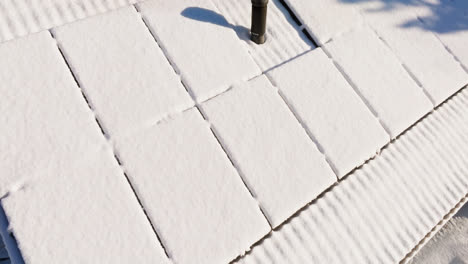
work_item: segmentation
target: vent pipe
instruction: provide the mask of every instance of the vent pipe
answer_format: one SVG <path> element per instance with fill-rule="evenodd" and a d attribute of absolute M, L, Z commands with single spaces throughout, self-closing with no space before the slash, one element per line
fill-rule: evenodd
<path fill-rule="evenodd" d="M 268 0 L 251 0 L 252 2 L 252 15 L 251 36 L 251 40 L 257 44 L 261 44 L 265 43 L 266 24 L 267 16 L 267 8 Z"/>

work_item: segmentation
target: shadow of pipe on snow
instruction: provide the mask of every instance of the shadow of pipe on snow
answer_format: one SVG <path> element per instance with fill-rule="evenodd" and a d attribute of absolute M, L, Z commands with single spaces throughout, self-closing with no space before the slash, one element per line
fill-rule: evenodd
<path fill-rule="evenodd" d="M 19 249 L 15 238 L 13 234 L 9 229 L 9 222 L 5 212 L 2 205 L 2 201 L 0 198 L 0 231 L 1 239 L 3 239 L 3 244 L 8 252 L 9 260 L 14 264 L 23 264 L 25 263 L 21 253 Z M 5 260 L 0 263 L 11 263 L 7 260 Z M 1 245 L 1 240 L 0 243 Z"/>
<path fill-rule="evenodd" d="M 228 22 L 225 17 L 211 10 L 203 8 L 197 7 L 188 7 L 181 12 L 181 15 L 187 18 L 201 22 L 208 23 L 215 25 L 233 29 L 241 40 L 249 41 L 250 30 L 246 27 L 237 25 L 233 25 Z"/>

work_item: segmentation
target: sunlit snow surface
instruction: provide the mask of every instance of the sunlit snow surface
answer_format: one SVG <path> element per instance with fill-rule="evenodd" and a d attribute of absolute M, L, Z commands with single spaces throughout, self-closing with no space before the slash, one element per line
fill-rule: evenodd
<path fill-rule="evenodd" d="M 397 263 L 417 253 L 413 248 L 424 248 L 414 261 L 424 263 L 464 263 L 467 231 L 466 215 L 453 219 L 432 242 L 427 235 L 440 221 L 468 192 L 468 48 L 468 0 L 271 0 L 268 8 L 267 42 L 259 47 L 249 42 L 250 0 L 150 0 L 135 4 L 139 0 L 0 0 L 0 151 L 0 230 L 13 262 L 40 263 L 227 263 L 235 258 L 245 263 Z M 0 255 L 0 264 L 10 261 Z"/>

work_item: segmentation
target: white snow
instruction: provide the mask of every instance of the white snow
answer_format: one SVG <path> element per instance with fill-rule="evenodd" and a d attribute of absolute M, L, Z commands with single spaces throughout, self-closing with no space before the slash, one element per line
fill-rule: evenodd
<path fill-rule="evenodd" d="M 342 177 L 355 167 L 371 157 L 384 145 L 389 142 L 390 138 L 378 121 L 333 64 L 321 49 L 317 49 L 267 73 L 273 79 L 275 84 L 295 110 L 308 129 L 320 144 L 325 153 L 338 171 L 338 176 Z"/>
<path fill-rule="evenodd" d="M 232 28 L 216 24 L 216 17 L 214 21 L 209 17 L 200 17 L 196 19 L 183 16 L 183 12 L 188 8 L 195 8 L 200 12 L 217 10 L 210 0 L 153 0 L 139 4 L 138 6 L 161 45 L 191 91 L 196 100 L 201 102 L 226 90 L 235 82 L 249 79 L 260 74 L 260 70 L 249 55 L 248 51 Z M 208 21 L 199 21 L 202 19 L 208 19 Z"/>
<path fill-rule="evenodd" d="M 36 172 L 36 179 L 30 181 L 26 187 L 2 200 L 6 212 L 10 220 L 10 225 L 19 244 L 24 260 L 29 263 L 167 263 L 167 259 L 158 241 L 116 161 L 114 161 L 111 151 L 101 148 L 74 155 L 75 159 L 65 158 L 56 158 L 54 162 L 66 164 L 55 168 Z M 81 133 L 81 137 L 88 136 Z"/>
<path fill-rule="evenodd" d="M 51 28 L 99 14 L 111 11 L 124 6 L 137 2 L 139 0 L 108 0 L 104 1 L 100 0 L 49 0 L 45 1 L 27 0 L 2 0 L 0 4 L 0 43 L 33 33 L 43 31 Z"/>
<path fill-rule="evenodd" d="M 315 1 L 312 6 L 308 0 L 288 0 L 291 4 L 292 9 L 296 11 L 310 33 L 318 40 L 319 44 L 323 44 L 330 40 L 339 37 L 341 33 L 356 29 L 362 24 L 367 24 L 376 30 L 378 34 L 406 66 L 428 92 L 435 103 L 439 104 L 465 85 L 468 79 L 468 75 L 432 32 L 420 21 L 415 12 L 418 8 L 412 7 L 417 3 L 402 1 L 374 0 L 362 1 L 328 0 Z M 463 58 L 465 54 L 465 49 L 457 47 L 464 47 L 462 41 L 455 40 L 456 44 L 452 44 L 449 36 L 447 46 L 452 46 L 456 54 Z M 463 31 L 463 23 L 467 16 L 459 16 L 455 22 Z M 458 32 L 447 32 L 446 35 L 458 35 L 454 38 L 465 38 Z M 420 10 L 422 5 L 431 7 L 430 3 L 418 3 Z M 437 3 L 431 6 L 448 5 L 451 3 Z M 432 17 L 436 22 L 440 23 L 440 21 Z M 452 30 L 455 25 L 451 24 Z M 424 12 L 428 12 L 426 7 Z"/>
<path fill-rule="evenodd" d="M 256 202 L 242 183 L 241 179 L 200 114 L 196 109 L 191 109 L 174 118 L 128 137 L 119 144 L 119 153 L 142 201 L 152 221 L 160 233 L 163 243 L 176 263 L 226 263 L 247 250 L 251 245 L 267 234 L 270 229 Z"/>
<path fill-rule="evenodd" d="M 445 104 L 389 145 L 372 161 L 355 171 L 322 197 L 304 209 L 271 235 L 255 245 L 250 253 L 235 263 L 251 264 L 272 263 L 400 263 L 405 257 L 426 235 L 448 213 L 460 202 L 467 198 L 468 180 L 466 173 L 468 166 L 466 160 L 468 145 L 466 138 L 468 131 L 468 91 L 466 89 Z M 448 259 L 443 255 L 432 260 Z M 432 252 L 436 251 L 437 247 L 432 247 Z M 307 261 L 300 261 L 301 256 Z"/>
<path fill-rule="evenodd" d="M 105 131 L 114 139 L 118 135 L 130 133 L 153 124 L 170 114 L 184 110 L 193 105 L 193 103 L 178 77 L 157 45 L 139 15 L 133 7 L 126 7 L 104 16 L 98 16 L 54 29 L 54 34 L 83 89 L 101 121 Z"/>
<path fill-rule="evenodd" d="M 387 128 L 393 138 L 395 137 L 406 129 L 432 109 L 432 104 L 419 86 L 414 82 L 395 56 L 387 46 L 368 28 L 364 28 L 350 32 L 327 44 L 324 48 L 339 65 L 343 71 L 369 105 Z"/>
<path fill-rule="evenodd" d="M 166 258 L 160 245 L 123 174 L 113 156 L 90 111 L 64 62 L 54 41 L 46 31 L 0 46 L 0 81 L 2 113 L 0 120 L 2 136 L 0 140 L 0 151 L 2 171 L 0 178 L 3 187 L 13 184 L 2 203 L 24 259 L 26 263 L 142 263 L 165 263 Z"/>
<path fill-rule="evenodd" d="M 417 13 L 424 23 L 425 27 L 435 31 L 438 37 L 446 47 L 463 65 L 468 72 L 468 47 L 468 22 L 468 5 L 466 1 L 453 1 L 451 2 L 445 2 L 442 4 L 437 2 L 439 5 L 435 8 L 430 9 L 422 7 L 416 8 Z"/>
<path fill-rule="evenodd" d="M 64 160 L 76 158 L 76 153 L 84 153 L 89 150 L 102 147 L 104 143 L 92 115 L 83 99 L 59 53 L 53 40 L 47 32 L 39 33 L 25 38 L 6 43 L 0 46 L 0 93 L 0 106 L 2 114 L 0 116 L 0 156 L 2 172 L 0 178 L 0 197 L 11 191 L 13 192 L 30 179 L 35 177 L 43 171 L 58 169 L 66 164 L 59 163 L 57 158 Z M 83 136 L 70 139 L 71 135 L 75 135 L 79 131 Z"/>
<path fill-rule="evenodd" d="M 202 107 L 213 127 L 219 135 L 220 140 L 229 151 L 235 163 L 244 176 L 248 185 L 256 196 L 273 226 L 277 226 L 284 221 L 296 211 L 312 200 L 335 181 L 336 177 L 322 155 L 310 139 L 266 78 L 262 76 L 249 82 L 238 85 L 231 90 L 203 104 Z M 304 157 L 299 160 L 295 157 Z"/>
<path fill-rule="evenodd" d="M 446 7 L 438 6 L 443 0 L 430 0 L 418 5 L 408 1 L 286 0 L 303 25 L 297 26 L 278 0 L 270 0 L 266 45 L 259 46 L 249 42 L 250 1 L 190 0 L 151 0 L 56 28 L 0 44 L 0 200 L 26 263 L 228 263 L 255 245 L 252 253 L 239 261 L 291 263 L 399 263 L 468 191 L 466 160 L 468 156 L 466 115 L 468 103 L 467 89 L 420 121 L 434 106 L 468 83 L 465 21 L 468 5 L 462 0 L 446 1 Z M 6 0 L 0 3 L 0 41 L 104 12 L 135 1 Z M 301 31 L 305 29 L 322 45 L 316 51 Z M 0 233 L 7 235 L 5 220 L 1 219 Z M 390 138 L 395 139 L 374 156 Z M 354 167 L 364 165 L 345 177 Z"/>
<path fill-rule="evenodd" d="M 433 32 L 424 29 L 424 25 L 417 17 L 413 10 L 406 8 L 401 8 L 390 12 L 386 10 L 379 11 L 366 11 L 362 11 L 367 21 L 372 27 L 376 29 L 377 33 L 387 44 L 398 57 L 408 68 L 417 79 L 428 92 L 435 103 L 439 104 L 467 84 L 468 79 L 468 75 L 459 64 L 436 37 Z M 404 25 L 409 22 L 413 24 L 409 26 Z"/>

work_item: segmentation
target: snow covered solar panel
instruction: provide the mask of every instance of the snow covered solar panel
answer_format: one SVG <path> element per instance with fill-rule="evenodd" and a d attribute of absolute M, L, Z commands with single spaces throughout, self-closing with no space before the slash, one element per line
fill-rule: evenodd
<path fill-rule="evenodd" d="M 0 230 L 11 260 L 28 263 L 226 263 L 233 260 L 242 263 L 394 263 L 407 260 L 447 221 L 465 200 L 468 189 L 468 104 L 466 55 L 468 6 L 460 1 L 431 0 L 432 5 L 403 1 L 391 6 L 388 0 L 270 0 L 266 43 L 259 46 L 249 41 L 250 0 L 243 2 L 212 0 L 73 0 L 0 0 L 0 214 Z M 372 13 L 367 8 L 386 7 Z M 0 246 L 0 262 L 5 252 Z"/>
<path fill-rule="evenodd" d="M 433 229 L 437 229 L 441 222 L 449 218 L 468 198 L 468 142 L 466 138 L 468 131 L 468 89 L 465 88 L 455 96 L 387 146 L 376 158 L 356 170 L 273 232 L 269 236 L 259 243 L 245 256 L 239 259 L 236 263 L 250 264 L 257 263 L 303 263 L 311 260 L 315 263 L 397 263 L 405 259 L 419 243 L 425 242 L 433 233 Z"/>

